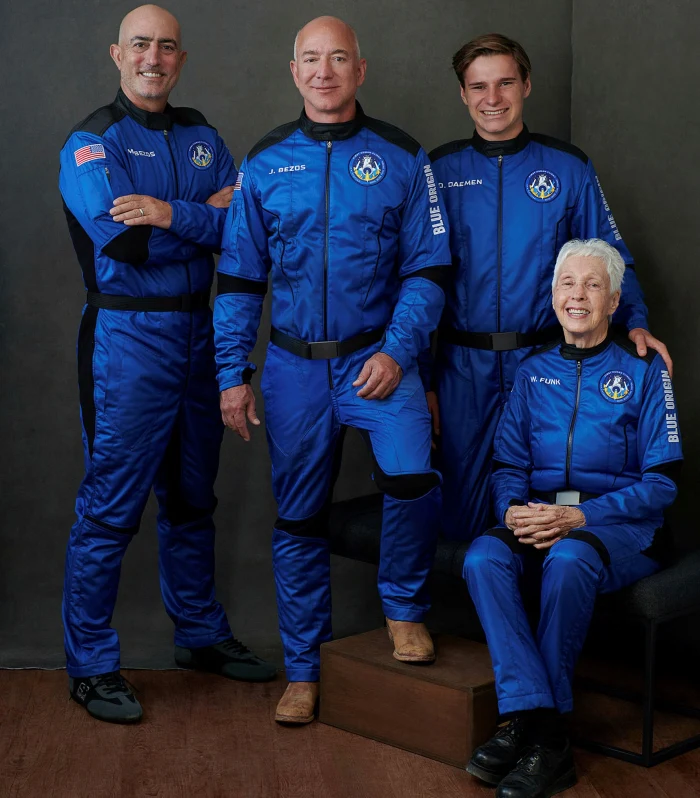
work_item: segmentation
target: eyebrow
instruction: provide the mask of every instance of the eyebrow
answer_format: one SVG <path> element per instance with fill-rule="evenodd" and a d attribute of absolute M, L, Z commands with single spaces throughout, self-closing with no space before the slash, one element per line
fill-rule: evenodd
<path fill-rule="evenodd" d="M 343 54 L 348 55 L 349 51 L 341 48 L 337 48 L 330 53 L 331 55 L 338 54 Z M 320 55 L 320 51 L 316 50 L 305 50 L 302 52 L 302 56 L 307 55 Z"/>
<path fill-rule="evenodd" d="M 151 42 L 154 40 L 153 37 L 149 37 L 137 35 L 133 37 L 129 40 L 131 44 L 137 41 Z M 170 38 L 160 38 L 156 40 L 160 44 L 166 43 L 170 43 L 178 46 L 177 40 Z"/>
<path fill-rule="evenodd" d="M 499 82 L 507 80 L 517 80 L 517 78 L 514 74 L 509 76 L 502 76 L 496 79 L 496 82 Z M 467 85 L 470 86 L 480 85 L 489 82 L 486 80 L 479 80 L 468 83 Z"/>

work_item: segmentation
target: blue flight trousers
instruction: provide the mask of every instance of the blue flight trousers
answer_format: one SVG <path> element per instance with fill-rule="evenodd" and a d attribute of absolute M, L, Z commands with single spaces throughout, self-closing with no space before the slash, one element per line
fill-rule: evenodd
<path fill-rule="evenodd" d="M 464 576 L 485 633 L 494 669 L 499 711 L 503 714 L 538 708 L 555 708 L 563 714 L 573 709 L 572 682 L 574 668 L 585 641 L 597 595 L 616 591 L 658 571 L 660 567 L 658 563 L 640 551 L 640 524 L 626 524 L 603 527 L 586 527 L 574 531 L 551 547 L 544 558 L 535 556 L 539 551 L 519 542 L 507 527 L 497 527 L 473 541 L 465 557 Z M 524 570 L 529 567 L 542 567 L 540 619 L 536 637 L 532 633 L 523 604 L 521 586 Z"/>
<path fill-rule="evenodd" d="M 212 516 L 216 503 L 213 487 L 218 468 L 219 450 L 223 433 L 215 372 L 211 311 L 156 313 L 85 308 L 81 325 L 78 350 L 85 472 L 76 503 L 77 519 L 71 530 L 66 557 L 63 610 L 68 675 L 72 677 L 87 677 L 120 669 L 119 640 L 111 622 L 117 596 L 122 559 L 138 526 L 152 486 L 159 503 L 158 527 L 160 585 L 165 608 L 175 624 L 175 643 L 185 647 L 200 647 L 222 641 L 232 634 L 223 609 L 214 596 L 214 525 Z"/>
<path fill-rule="evenodd" d="M 384 495 L 378 587 L 384 613 L 392 620 L 420 621 L 430 606 L 426 583 L 435 553 L 440 500 L 440 476 L 430 465 L 431 437 L 430 417 L 417 366 L 410 369 L 391 396 L 377 401 L 360 398 L 352 384 L 375 349 L 365 348 L 351 355 L 330 360 L 306 360 L 269 343 L 262 382 L 267 440 L 272 464 L 272 485 L 279 512 L 273 533 L 273 563 L 277 594 L 278 615 L 287 677 L 290 681 L 318 681 L 320 668 L 320 644 L 331 639 L 330 557 L 327 522 L 333 484 L 336 450 L 343 427 L 352 426 L 364 432 L 373 452 L 375 482 Z"/>

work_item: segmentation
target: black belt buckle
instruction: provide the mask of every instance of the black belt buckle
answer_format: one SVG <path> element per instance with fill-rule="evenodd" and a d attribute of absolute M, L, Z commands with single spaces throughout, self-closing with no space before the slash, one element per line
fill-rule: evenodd
<path fill-rule="evenodd" d="M 340 341 L 333 340 L 335 341 L 324 341 L 308 343 L 310 359 L 314 360 L 319 359 L 330 359 L 338 357 L 340 356 L 339 347 Z"/>
<path fill-rule="evenodd" d="M 499 333 L 490 333 L 491 341 L 491 346 L 492 350 L 497 352 L 514 350 L 520 348 L 519 338 L 520 334 L 517 332 L 499 332 Z"/>

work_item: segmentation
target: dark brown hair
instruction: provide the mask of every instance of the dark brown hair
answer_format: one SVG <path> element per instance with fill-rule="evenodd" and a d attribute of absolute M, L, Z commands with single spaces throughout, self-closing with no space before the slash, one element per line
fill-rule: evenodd
<path fill-rule="evenodd" d="M 464 86 L 464 75 L 466 70 L 473 61 L 480 56 L 501 55 L 511 55 L 516 62 L 521 77 L 523 81 L 527 80 L 531 71 L 531 62 L 523 47 L 516 41 L 501 34 L 492 33 L 478 36 L 467 43 L 456 52 L 452 60 L 452 65 L 461 85 Z"/>

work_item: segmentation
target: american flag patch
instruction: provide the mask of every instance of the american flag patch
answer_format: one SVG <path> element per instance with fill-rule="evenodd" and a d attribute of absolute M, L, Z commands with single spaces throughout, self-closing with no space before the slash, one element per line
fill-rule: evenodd
<path fill-rule="evenodd" d="M 80 148 L 74 152 L 76 166 L 80 166 L 87 162 L 97 159 L 104 159 L 106 158 L 104 146 L 100 144 L 92 144 Z"/>
<path fill-rule="evenodd" d="M 233 190 L 235 191 L 237 190 L 241 190 L 244 176 L 244 173 L 241 171 L 239 171 L 238 174 Z"/>

